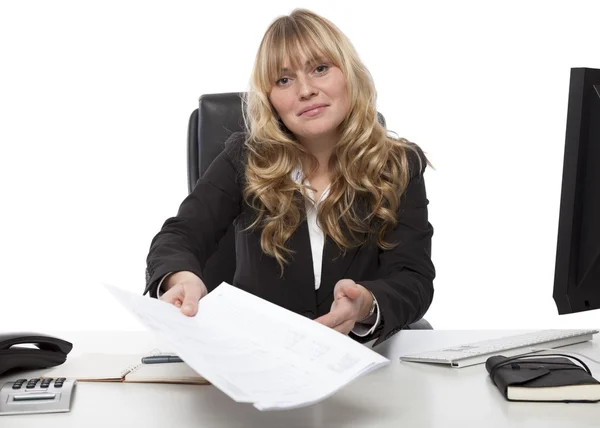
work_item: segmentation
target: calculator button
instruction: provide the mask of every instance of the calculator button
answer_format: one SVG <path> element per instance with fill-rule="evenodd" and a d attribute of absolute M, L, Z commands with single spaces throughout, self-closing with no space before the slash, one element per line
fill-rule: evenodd
<path fill-rule="evenodd" d="M 15 383 L 17 382 L 13 383 L 12 389 L 19 389 L 23 386 L 22 385 L 21 383 Z"/>
<path fill-rule="evenodd" d="M 60 377 L 56 379 L 57 382 L 61 382 L 61 383 L 65 381 L 67 379 L 64 377 Z"/>
<path fill-rule="evenodd" d="M 39 379 L 31 379 L 27 384 L 26 388 L 34 388 L 37 384 L 39 381 Z"/>
<path fill-rule="evenodd" d="M 41 387 L 44 388 L 48 388 L 52 380 L 53 379 L 44 379 L 41 383 Z"/>

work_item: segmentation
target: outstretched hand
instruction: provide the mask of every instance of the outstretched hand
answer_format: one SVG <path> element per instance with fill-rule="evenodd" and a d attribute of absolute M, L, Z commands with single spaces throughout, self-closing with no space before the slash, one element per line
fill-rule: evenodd
<path fill-rule="evenodd" d="M 330 312 L 314 320 L 344 334 L 348 334 L 353 329 L 356 322 L 366 317 L 373 303 L 373 297 L 370 291 L 361 285 L 349 279 L 342 279 L 335 284 L 334 293 L 334 300 L 331 307 Z"/>
<path fill-rule="evenodd" d="M 191 272 L 186 271 L 182 271 L 173 274 L 168 277 L 166 286 L 168 289 L 159 299 L 180 308 L 182 313 L 188 316 L 195 316 L 198 309 L 198 301 L 208 294 L 207 288 L 200 278 Z"/>

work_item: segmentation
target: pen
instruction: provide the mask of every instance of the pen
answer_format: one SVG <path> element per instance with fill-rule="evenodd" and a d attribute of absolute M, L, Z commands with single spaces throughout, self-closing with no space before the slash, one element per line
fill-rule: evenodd
<path fill-rule="evenodd" d="M 171 363 L 175 363 L 184 362 L 177 356 L 150 356 L 148 357 L 143 357 L 141 360 L 143 364 L 152 364 Z"/>

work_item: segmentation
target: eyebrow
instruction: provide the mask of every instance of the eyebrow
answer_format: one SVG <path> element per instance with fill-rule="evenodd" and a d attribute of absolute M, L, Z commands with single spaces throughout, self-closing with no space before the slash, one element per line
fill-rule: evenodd
<path fill-rule="evenodd" d="M 313 61 L 307 60 L 305 63 L 305 67 L 307 67 L 312 64 L 316 63 L 327 62 L 327 59 L 323 57 L 318 57 Z M 293 71 L 287 67 L 285 67 L 280 70 L 282 71 L 280 72 L 285 73 Z"/>

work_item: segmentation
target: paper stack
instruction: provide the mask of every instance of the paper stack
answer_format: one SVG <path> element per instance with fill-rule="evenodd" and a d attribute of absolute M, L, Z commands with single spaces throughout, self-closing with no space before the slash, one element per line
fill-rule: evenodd
<path fill-rule="evenodd" d="M 128 292 L 110 285 L 105 285 L 113 296 L 164 342 L 193 369 L 236 402 L 251 403 L 259 410 L 277 410 L 307 406 L 325 399 L 358 377 L 389 363 L 388 359 L 346 336 L 329 328 L 230 285 L 223 283 L 199 302 L 198 313 L 193 317 L 186 316 L 177 308 L 165 302 Z"/>

